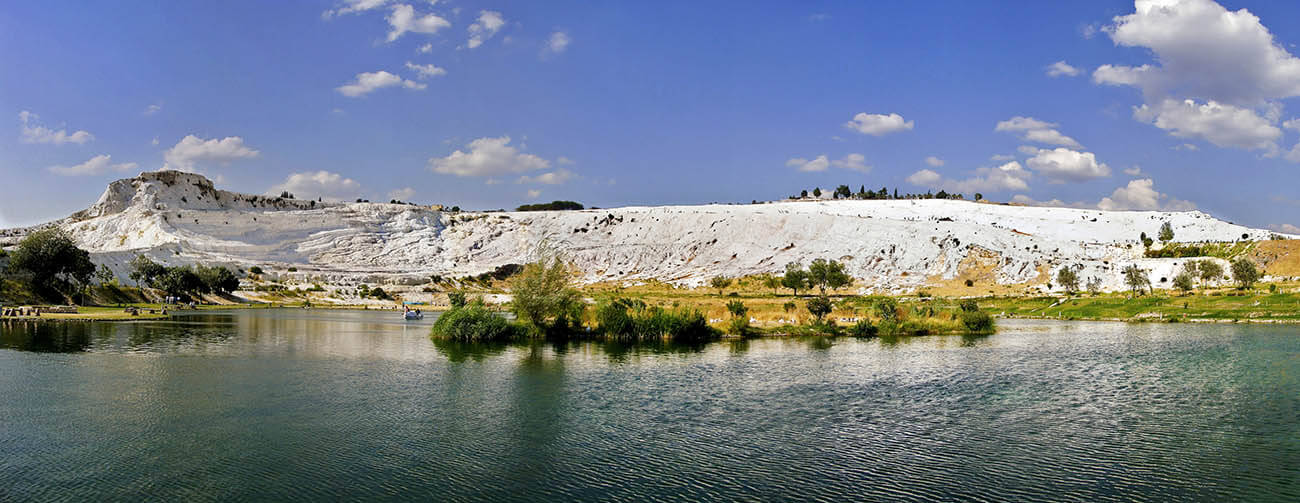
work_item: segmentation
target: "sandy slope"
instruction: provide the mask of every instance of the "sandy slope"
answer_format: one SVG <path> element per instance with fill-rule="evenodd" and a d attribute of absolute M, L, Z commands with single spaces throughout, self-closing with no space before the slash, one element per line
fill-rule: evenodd
<path fill-rule="evenodd" d="M 978 258 L 1000 284 L 1046 283 L 1046 273 L 1068 264 L 1082 265 L 1081 278 L 1098 276 L 1109 289 L 1122 288 L 1119 270 L 1133 262 L 1149 270 L 1156 287 L 1166 286 L 1183 260 L 1141 258 L 1140 231 L 1154 236 L 1162 222 L 1171 221 L 1178 241 L 1268 240 L 1272 232 L 1227 223 L 1200 212 L 1126 212 L 1013 206 L 942 200 L 777 202 L 764 204 L 640 207 L 561 212 L 449 213 L 418 206 L 374 203 L 327 203 L 253 196 L 217 190 L 202 175 L 174 172 L 153 172 L 112 183 L 94 206 L 58 222 L 100 261 L 125 276 L 125 262 L 140 252 L 167 263 L 223 263 L 245 268 L 254 265 L 280 272 L 296 266 L 295 278 L 338 284 L 397 282 L 416 285 L 432 274 L 454 277 L 483 273 L 503 264 L 528 262 L 542 243 L 563 251 L 581 269 L 584 282 L 653 279 L 695 286 L 716 275 L 734 276 L 781 271 L 787 263 L 824 258 L 840 259 L 867 290 L 907 290 L 957 277 Z M 12 245 L 27 229 L 0 232 L 0 245 Z"/>

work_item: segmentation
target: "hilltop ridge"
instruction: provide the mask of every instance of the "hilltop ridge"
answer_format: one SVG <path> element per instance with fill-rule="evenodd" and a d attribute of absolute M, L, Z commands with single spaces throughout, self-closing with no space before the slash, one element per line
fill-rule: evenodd
<path fill-rule="evenodd" d="M 125 278 L 129 259 L 140 253 L 166 264 L 204 263 L 246 268 L 257 265 L 295 281 L 346 284 L 359 282 L 421 284 L 431 276 L 464 277 L 531 260 L 542 242 L 567 254 L 584 282 L 656 280 L 674 284 L 699 285 L 716 275 L 735 276 L 780 272 L 786 264 L 824 258 L 841 260 L 865 292 L 903 291 L 970 280 L 978 294 L 989 285 L 1020 285 L 1045 291 L 1051 272 L 1066 264 L 1080 266 L 1080 278 L 1098 277 L 1106 289 L 1122 289 L 1119 270 L 1134 262 L 1150 272 L 1156 287 L 1166 286 L 1182 259 L 1145 259 L 1139 233 L 1154 235 L 1164 221 L 1174 226 L 1176 242 L 1268 240 L 1276 233 L 1224 222 L 1202 212 L 1113 211 L 1015 206 L 948 200 L 784 201 L 744 205 L 648 206 L 592 210 L 520 212 L 446 212 L 437 207 L 379 203 L 340 203 L 243 194 L 217 189 L 209 179 L 197 174 L 162 170 L 112 182 L 90 208 L 52 223 L 69 231 L 94 259 Z M 9 246 L 37 227 L 0 232 L 0 246 Z"/>

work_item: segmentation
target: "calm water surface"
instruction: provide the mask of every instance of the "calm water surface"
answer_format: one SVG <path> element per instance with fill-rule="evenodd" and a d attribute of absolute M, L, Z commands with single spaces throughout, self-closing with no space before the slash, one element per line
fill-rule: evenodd
<path fill-rule="evenodd" d="M 593 344 L 494 347 L 434 345 L 428 338 L 429 321 L 403 323 L 395 313 L 283 310 L 250 310 L 120 324 L 0 324 L 0 500 L 313 500 L 368 499 L 463 501 L 935 500 L 966 501 L 1300 501 L 1300 331 L 1297 327 L 1109 324 L 1006 321 L 995 336 L 882 339 L 767 339 L 692 347 L 628 347 Z"/>

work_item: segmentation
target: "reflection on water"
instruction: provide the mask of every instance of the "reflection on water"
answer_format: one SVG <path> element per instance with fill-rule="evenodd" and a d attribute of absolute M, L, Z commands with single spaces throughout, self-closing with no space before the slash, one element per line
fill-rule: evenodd
<path fill-rule="evenodd" d="M 195 313 L 170 320 L 123 323 L 0 323 L 0 491 L 0 500 L 330 500 L 351 499 L 467 501 L 933 500 L 1038 501 L 1226 500 L 1297 501 L 1300 496 L 1300 341 L 1294 327 L 1101 324 L 1009 321 L 993 336 L 752 339 L 693 346 L 539 342 L 509 345 L 460 344 L 429 340 L 431 319 L 407 323 L 395 312 L 282 310 Z"/>

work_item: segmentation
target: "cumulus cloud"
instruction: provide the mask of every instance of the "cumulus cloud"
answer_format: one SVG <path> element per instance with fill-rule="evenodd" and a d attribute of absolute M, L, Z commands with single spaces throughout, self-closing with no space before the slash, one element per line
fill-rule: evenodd
<path fill-rule="evenodd" d="M 1234 147 L 1249 150 L 1274 150 L 1278 139 L 1282 136 L 1282 131 L 1269 120 L 1259 115 L 1253 110 L 1210 101 L 1200 105 L 1192 99 L 1182 100 L 1165 99 L 1154 106 L 1144 104 L 1134 109 L 1134 118 L 1140 121 L 1152 123 L 1158 128 L 1166 130 L 1173 136 L 1181 138 L 1200 138 L 1221 147 Z"/>
<path fill-rule="evenodd" d="M 1012 161 L 996 167 L 987 167 L 976 169 L 974 177 L 958 180 L 946 178 L 931 169 L 923 169 L 914 173 L 906 178 L 907 183 L 917 186 L 958 193 L 992 192 L 1028 190 L 1027 180 L 1033 175 L 1018 162 Z"/>
<path fill-rule="evenodd" d="M 236 160 L 257 157 L 261 152 L 245 146 L 242 137 L 227 137 L 219 140 L 215 139 L 204 140 L 194 135 L 187 135 L 174 146 L 163 154 L 165 162 L 163 169 L 193 171 L 198 163 L 214 163 L 227 164 Z"/>
<path fill-rule="evenodd" d="M 343 0 L 340 6 L 323 12 L 321 17 L 328 18 L 340 15 L 358 13 L 377 8 L 386 4 L 389 0 Z"/>
<path fill-rule="evenodd" d="M 1280 232 L 1291 234 L 1300 235 L 1300 227 L 1292 224 L 1286 223 L 1281 224 L 1273 224 L 1268 226 L 1269 229 Z"/>
<path fill-rule="evenodd" d="M 439 30 L 452 26 L 447 20 L 434 14 L 418 15 L 411 5 L 400 4 L 393 7 L 387 19 L 391 28 L 387 37 L 387 42 L 392 42 L 407 32 L 427 34 L 436 34 Z"/>
<path fill-rule="evenodd" d="M 425 79 L 433 77 L 445 75 L 447 72 L 444 68 L 438 67 L 432 64 L 415 64 L 409 61 L 404 65 L 409 69 L 416 72 L 418 78 Z"/>
<path fill-rule="evenodd" d="M 138 169 L 137 163 L 124 163 L 112 164 L 110 155 L 105 154 L 93 157 L 85 162 L 74 166 L 52 166 L 46 169 L 53 173 L 64 176 L 75 176 L 96 175 L 110 171 L 125 172 Z"/>
<path fill-rule="evenodd" d="M 1033 156 L 1026 161 L 1027 166 L 1037 174 L 1044 175 L 1051 183 L 1079 182 L 1109 176 L 1111 172 L 1107 164 L 1098 162 L 1094 154 L 1090 152 L 1081 152 L 1061 147 L 1053 149 L 1038 149 Z"/>
<path fill-rule="evenodd" d="M 561 168 L 553 171 L 544 173 L 534 176 L 529 176 L 525 175 L 516 180 L 516 183 L 527 184 L 537 184 L 556 185 L 565 183 L 576 176 L 573 172 L 566 169 Z"/>
<path fill-rule="evenodd" d="M 932 167 L 941 167 L 945 164 L 944 160 L 934 156 L 929 156 L 925 158 L 924 162 L 928 165 Z"/>
<path fill-rule="evenodd" d="M 803 172 L 818 172 L 825 171 L 830 167 L 858 171 L 864 173 L 869 173 L 873 166 L 865 164 L 865 156 L 857 153 L 850 153 L 838 160 L 831 160 L 824 154 L 812 159 L 798 158 L 792 158 L 786 161 L 786 166 L 795 168 Z"/>
<path fill-rule="evenodd" d="M 1142 174 L 1142 170 L 1140 166 L 1135 165 L 1131 167 L 1123 169 L 1123 174 L 1130 176 L 1139 176 Z"/>
<path fill-rule="evenodd" d="M 404 188 L 396 189 L 388 193 L 389 200 L 408 201 L 413 198 L 416 192 L 413 188 L 405 187 Z"/>
<path fill-rule="evenodd" d="M 160 111 L 163 107 L 161 103 L 157 103 L 153 104 L 149 104 L 146 108 L 142 113 L 147 116 L 149 115 L 153 115 Z"/>
<path fill-rule="evenodd" d="M 471 49 L 478 47 L 491 38 L 504 26 L 505 20 L 500 12 L 483 10 L 475 22 L 468 27 L 469 38 L 467 42 L 467 47 Z"/>
<path fill-rule="evenodd" d="M 542 192 L 539 190 L 533 189 L 531 189 L 527 191 L 527 197 L 531 199 L 536 199 L 540 196 Z"/>
<path fill-rule="evenodd" d="M 445 157 L 437 157 L 429 159 L 429 166 L 436 173 L 460 176 L 493 176 L 523 173 L 548 169 L 551 162 L 531 154 L 522 153 L 516 148 L 509 145 L 511 138 L 507 136 L 496 138 L 478 138 L 466 145 L 467 151 L 457 150 Z"/>
<path fill-rule="evenodd" d="M 1183 143 L 1178 145 L 1171 147 L 1173 150 L 1184 151 L 1196 151 L 1200 149 L 1197 145 L 1189 143 Z"/>
<path fill-rule="evenodd" d="M 1154 183 L 1151 178 L 1131 180 L 1125 187 L 1118 188 L 1108 197 L 1102 198 L 1097 205 L 1097 209 L 1108 210 L 1149 210 L 1172 211 L 1186 211 L 1195 209 L 1195 205 L 1187 201 L 1175 199 L 1154 189 Z"/>
<path fill-rule="evenodd" d="M 1010 119 L 998 122 L 995 127 L 995 132 L 1003 132 L 1020 133 L 1022 139 L 1032 142 L 1053 145 L 1057 145 L 1076 148 L 1082 148 L 1081 144 L 1072 138 L 1060 133 L 1056 128 L 1057 124 L 1043 121 L 1030 117 L 1015 116 Z"/>
<path fill-rule="evenodd" d="M 568 34 L 562 31 L 554 31 L 549 37 L 543 49 L 543 55 L 559 54 L 566 51 L 571 42 L 571 39 Z"/>
<path fill-rule="evenodd" d="M 347 97 L 360 97 L 382 88 L 391 87 L 400 87 L 417 90 L 425 89 L 427 85 L 402 78 L 386 71 L 378 71 L 376 72 L 366 72 L 357 74 L 353 82 L 337 87 L 336 91 Z"/>
<path fill-rule="evenodd" d="M 1279 133 L 1275 125 L 1281 106 L 1277 100 L 1300 96 L 1300 60 L 1278 43 L 1256 15 L 1245 9 L 1230 11 L 1212 0 L 1136 0 L 1134 13 L 1115 17 L 1105 31 L 1116 45 L 1148 49 L 1156 63 L 1138 66 L 1102 65 L 1093 74 L 1093 81 L 1102 84 L 1135 87 L 1142 92 L 1144 105 L 1135 108 L 1134 119 L 1155 125 L 1174 136 L 1202 138 L 1218 146 L 1276 153 Z"/>
<path fill-rule="evenodd" d="M 432 43 L 427 43 L 417 48 L 417 52 L 424 54 L 432 53 Z"/>
<path fill-rule="evenodd" d="M 1046 67 L 1046 72 L 1048 76 L 1053 77 L 1062 77 L 1060 76 L 1073 77 L 1078 76 L 1081 72 L 1081 70 L 1068 64 L 1063 60 L 1051 64 Z"/>
<path fill-rule="evenodd" d="M 266 194 L 272 196 L 277 196 L 286 191 L 292 194 L 299 199 L 315 199 L 319 198 L 331 201 L 347 200 L 356 196 L 361 187 L 359 183 L 342 175 L 322 170 L 323 171 L 294 173 L 288 176 L 284 182 L 270 188 Z"/>
<path fill-rule="evenodd" d="M 92 134 L 83 130 L 77 130 L 70 134 L 64 129 L 54 130 L 38 123 L 39 116 L 29 111 L 22 111 L 18 114 L 21 124 L 21 132 L 20 141 L 24 143 L 35 143 L 61 145 L 70 143 L 79 144 L 84 144 L 94 139 Z"/>
<path fill-rule="evenodd" d="M 826 171 L 830 164 L 829 160 L 826 155 L 821 155 L 813 159 L 797 158 L 792 158 L 786 161 L 786 167 L 794 167 L 803 172 L 819 172 Z"/>
<path fill-rule="evenodd" d="M 857 113 L 852 120 L 845 123 L 844 127 L 851 129 L 863 134 L 878 136 L 914 129 L 914 121 L 905 121 L 901 115 L 893 113 L 887 115 L 877 114 Z"/>

